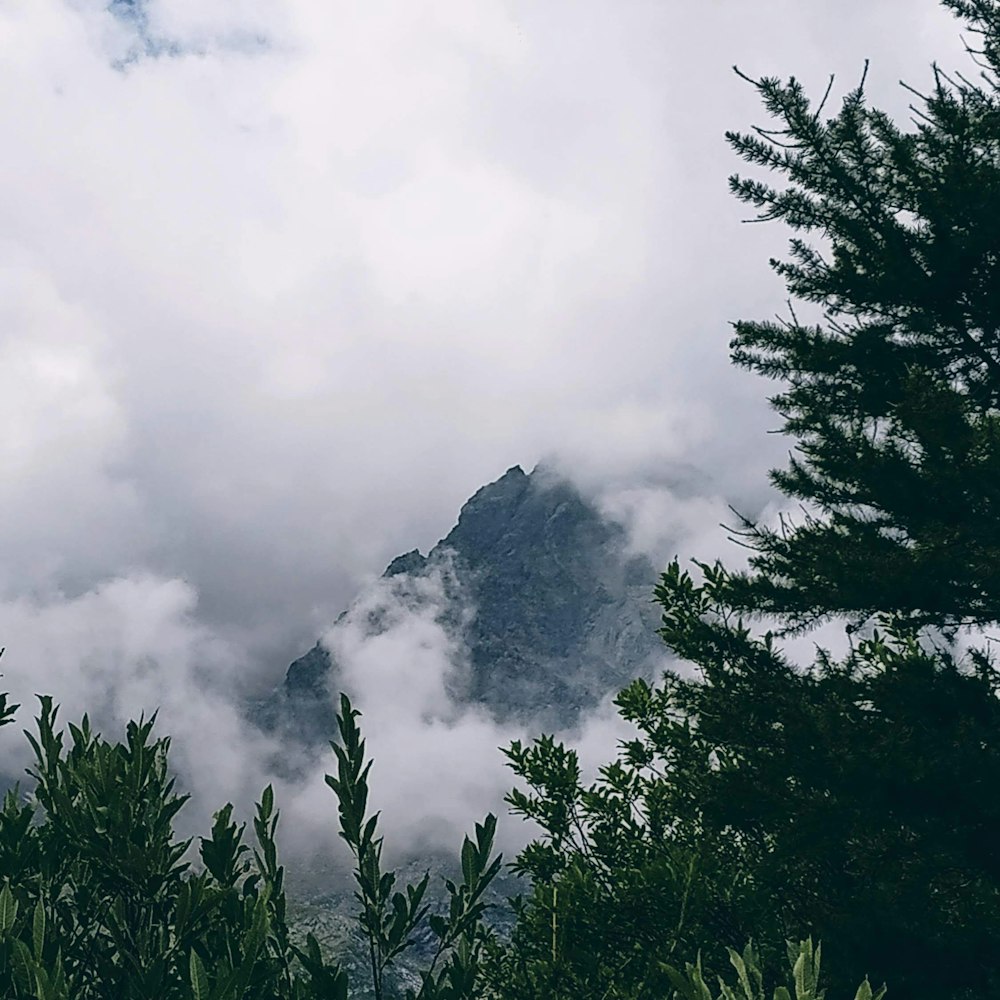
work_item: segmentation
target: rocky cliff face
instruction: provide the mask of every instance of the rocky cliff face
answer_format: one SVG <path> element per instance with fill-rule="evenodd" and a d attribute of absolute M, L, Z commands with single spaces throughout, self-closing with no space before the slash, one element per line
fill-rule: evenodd
<path fill-rule="evenodd" d="M 516 717 L 552 729 L 573 725 L 579 715 L 638 674 L 651 672 L 663 660 L 664 649 L 655 632 L 659 619 L 651 599 L 658 572 L 645 557 L 628 557 L 624 529 L 604 519 L 568 482 L 541 468 L 528 475 L 518 466 L 480 490 L 463 506 L 456 527 L 425 556 L 414 550 L 391 561 L 382 580 L 395 599 L 417 606 L 427 601 L 425 584 L 435 573 L 444 586 L 437 591 L 436 620 L 455 637 L 467 660 L 457 698 L 481 705 L 499 719 Z M 326 647 L 337 645 L 329 637 L 290 665 L 283 685 L 263 714 L 265 725 L 286 727 L 302 736 L 328 739 L 334 728 L 330 691 L 336 691 L 339 666 Z M 363 627 L 373 636 L 386 627 L 384 613 L 370 611 Z M 347 611 L 332 631 L 346 627 Z"/>

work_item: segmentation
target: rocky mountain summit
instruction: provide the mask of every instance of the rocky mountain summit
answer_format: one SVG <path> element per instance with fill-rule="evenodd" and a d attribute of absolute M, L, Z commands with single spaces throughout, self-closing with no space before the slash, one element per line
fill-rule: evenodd
<path fill-rule="evenodd" d="M 664 660 L 664 648 L 656 633 L 659 618 L 651 598 L 658 571 L 646 557 L 629 555 L 625 528 L 603 517 L 570 483 L 543 467 L 527 474 L 517 465 L 467 500 L 453 529 L 425 556 L 415 549 L 392 560 L 379 583 L 385 595 L 379 603 L 360 597 L 321 641 L 289 666 L 284 682 L 259 716 L 266 728 L 282 728 L 305 739 L 328 739 L 334 728 L 332 699 L 341 667 L 334 653 L 338 631 L 357 624 L 357 615 L 363 611 L 365 633 L 374 636 L 391 626 L 394 602 L 419 610 L 434 601 L 433 618 L 452 636 L 464 662 L 454 694 L 460 702 L 480 704 L 496 718 L 530 721 L 542 727 L 563 729 L 638 674 L 653 672 Z"/>

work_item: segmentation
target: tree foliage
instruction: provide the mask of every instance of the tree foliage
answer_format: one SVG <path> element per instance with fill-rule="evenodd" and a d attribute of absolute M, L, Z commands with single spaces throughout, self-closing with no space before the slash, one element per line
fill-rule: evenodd
<path fill-rule="evenodd" d="M 269 785 L 255 808 L 253 847 L 244 841 L 245 825 L 234 822 L 230 803 L 216 813 L 210 836 L 200 838 L 196 863 L 188 842 L 175 839 L 172 824 L 188 797 L 176 794 L 168 768 L 169 738 L 152 739 L 153 719 L 128 723 L 124 742 L 112 744 L 92 732 L 87 718 L 69 727 L 71 742 L 57 729 L 52 699 L 43 696 L 35 734 L 26 733 L 35 754 L 32 793 L 26 800 L 16 788 L 7 793 L 0 811 L 0 995 L 16 1000 L 107 1000 L 347 1000 L 348 976 L 324 955 L 311 934 L 302 949 L 292 943 L 276 840 L 278 814 Z M 482 896 L 502 863 L 491 855 L 496 818 L 489 816 L 461 846 L 462 883 L 446 882 L 450 905 L 442 915 L 422 904 L 428 878 L 393 894 L 394 874 L 381 872 L 377 817 L 366 816 L 368 762 L 356 723 L 357 712 L 344 697 L 338 719 L 344 745 L 335 744 L 340 777 L 327 776 L 340 802 L 341 834 L 355 852 L 361 929 L 370 942 L 373 959 L 371 986 L 379 999 L 384 995 L 383 971 L 410 943 L 426 917 L 439 945 L 414 1000 L 469 1000 L 476 995 L 477 962 L 484 938 Z M 15 708 L 0 694 L 0 726 L 12 722 Z"/>
<path fill-rule="evenodd" d="M 352 707 L 346 695 L 342 695 L 337 721 L 342 743 L 330 743 L 338 762 L 338 775 L 325 778 L 338 797 L 341 835 L 355 858 L 356 901 L 360 904 L 359 924 L 368 942 L 372 985 L 377 1000 L 385 995 L 385 969 L 414 942 L 414 935 L 425 919 L 437 943 L 429 967 L 421 973 L 421 989 L 407 992 L 408 1000 L 474 1000 L 478 995 L 480 960 L 488 935 L 482 920 L 486 907 L 483 895 L 501 868 L 502 857 L 492 857 L 496 818 L 491 814 L 475 828 L 475 840 L 465 837 L 460 854 L 463 882 L 445 879 L 449 905 L 444 913 L 431 912 L 424 899 L 430 875 L 426 874 L 415 884 L 394 892 L 396 873 L 382 869 L 382 838 L 377 835 L 378 814 L 367 816 L 368 774 L 373 763 L 365 758 L 365 744 L 356 721 L 360 713 Z"/>
<path fill-rule="evenodd" d="M 774 1000 L 822 1000 L 826 991 L 820 985 L 821 945 L 814 946 L 810 937 L 795 945 L 790 941 L 787 949 L 790 972 L 790 985 L 781 984 L 775 987 L 772 995 Z M 759 958 L 752 945 L 748 944 L 741 955 L 733 949 L 727 949 L 730 963 L 736 973 L 735 981 L 719 976 L 717 1000 L 766 1000 L 767 994 Z M 706 981 L 699 956 L 695 963 L 687 963 L 683 974 L 671 966 L 665 966 L 675 988 L 674 1000 L 713 1000 L 713 992 Z M 884 986 L 873 992 L 867 979 L 861 983 L 855 995 L 855 1000 L 881 1000 L 886 991 Z"/>
<path fill-rule="evenodd" d="M 604 789 L 581 795 L 604 856 L 604 883 L 597 887 L 584 865 L 568 870 L 556 852 L 529 851 L 520 866 L 534 878 L 536 893 L 571 891 L 576 878 L 581 889 L 559 913 L 549 909 L 551 955 L 542 957 L 535 946 L 538 905 L 517 906 L 523 925 L 510 941 L 499 937 L 484 924 L 487 891 L 502 862 L 492 854 L 496 819 L 489 815 L 460 848 L 461 883 L 446 879 L 447 903 L 439 908 L 425 902 L 428 876 L 395 892 L 396 873 L 382 869 L 378 816 L 367 814 L 369 768 L 357 719 L 359 714 L 342 695 L 338 720 L 337 774 L 326 777 L 338 800 L 341 835 L 354 854 L 358 927 L 370 944 L 371 968 L 368 982 L 352 983 L 309 934 L 303 949 L 292 944 L 276 840 L 278 816 L 271 787 L 264 789 L 254 817 L 254 845 L 247 844 L 228 804 L 216 813 L 210 836 L 199 838 L 198 863 L 189 859 L 191 842 L 175 840 L 172 823 L 187 797 L 175 794 L 168 772 L 169 738 L 151 739 L 154 719 L 128 723 L 124 741 L 113 745 L 91 731 L 86 715 L 66 746 L 51 699 L 42 696 L 36 734 L 27 734 L 35 754 L 33 794 L 25 799 L 16 788 L 7 793 L 0 816 L 0 995 L 16 1000 L 82 1000 L 113 997 L 128 1000 L 345 1000 L 370 987 L 378 998 L 390 996 L 383 973 L 409 947 L 425 920 L 437 944 L 417 990 L 406 990 L 407 1000 L 515 1000 L 519 998 L 602 997 L 712 1000 L 701 959 L 679 936 L 684 906 L 676 912 L 674 891 L 691 885 L 693 868 L 667 871 L 642 843 L 636 825 L 619 852 L 612 815 L 636 790 L 623 784 L 626 769 L 609 766 Z M 736 985 L 719 976 L 719 1000 L 764 1000 L 759 957 L 750 945 L 741 955 L 728 950 Z M 779 985 L 774 1000 L 818 1000 L 819 949 L 806 942 L 790 956 L 793 994 Z M 556 774 L 535 770 L 556 745 L 543 740 L 540 754 L 520 747 L 510 759 L 543 789 L 551 789 Z M 631 901 L 619 896 L 629 879 L 610 880 L 616 858 L 626 858 L 641 878 L 630 885 Z M 598 926 L 618 913 L 601 908 L 612 902 L 633 921 L 610 934 Z M 523 799 L 518 811 L 553 818 L 536 800 Z M 11 723 L 16 709 L 0 694 L 0 726 Z M 658 914 L 670 919 L 644 927 L 643 918 Z M 855 1000 L 872 1000 L 864 981 Z M 683 972 L 666 960 L 685 961 Z"/>
<path fill-rule="evenodd" d="M 660 840 L 665 819 L 653 784 L 643 769 L 618 760 L 603 767 L 598 782 L 583 786 L 576 753 L 546 736 L 525 747 L 517 741 L 505 752 L 515 774 L 529 784 L 530 792 L 514 789 L 507 798 L 514 812 L 538 824 L 545 835 L 522 851 L 512 868 L 530 880 L 531 892 L 514 903 L 517 920 L 510 943 L 493 951 L 489 977 L 501 995 L 512 1000 L 546 997 L 664 998 L 671 985 L 662 963 L 680 956 L 693 956 L 702 942 L 689 937 L 686 914 L 699 903 L 694 897 L 696 857 L 687 848 Z"/>
<path fill-rule="evenodd" d="M 665 785 L 676 838 L 726 858 L 747 882 L 744 896 L 732 898 L 725 926 L 748 921 L 774 952 L 785 939 L 815 933 L 827 943 L 841 978 L 833 983 L 841 988 L 861 974 L 888 981 L 905 996 L 1000 996 L 1000 965 L 992 943 L 1000 929 L 1000 868 L 990 832 L 1000 820 L 990 789 L 1000 784 L 1000 706 L 997 675 L 987 656 L 974 651 L 964 663 L 947 650 L 930 648 L 910 627 L 888 622 L 839 661 L 820 651 L 810 670 L 794 669 L 769 636 L 754 636 L 723 602 L 727 578 L 722 568 L 703 566 L 705 582 L 699 586 L 674 563 L 656 592 L 665 609 L 663 635 L 674 650 L 700 667 L 698 681 L 673 677 L 655 691 L 638 681 L 619 698 L 624 714 L 636 722 L 644 738 L 627 750 L 640 760 L 652 756 L 671 772 Z M 683 719 L 682 730 L 661 724 L 672 715 Z"/>
<path fill-rule="evenodd" d="M 709 1000 L 704 981 L 727 968 L 721 944 L 754 938 L 767 967 L 775 968 L 787 941 L 820 935 L 834 959 L 833 987 L 841 993 L 867 975 L 916 1000 L 1000 998 L 1000 876 L 995 789 L 1000 787 L 1000 707 L 997 671 L 985 652 L 958 653 L 951 628 L 1000 620 L 1000 104 L 1000 6 L 994 0 L 944 1 L 969 24 L 982 74 L 975 81 L 935 68 L 929 93 L 914 93 L 915 129 L 906 132 L 866 102 L 863 81 L 828 121 L 796 81 L 751 80 L 777 125 L 727 137 L 745 161 L 781 176 L 777 186 L 737 176 L 730 182 L 735 196 L 817 242 L 795 237 L 788 261 L 771 261 L 794 297 L 821 311 L 823 322 L 780 321 L 735 323 L 734 362 L 783 384 L 772 401 L 796 447 L 788 469 L 772 472 L 773 482 L 805 512 L 773 528 L 744 519 L 739 533 L 754 552 L 745 574 L 699 563 L 700 582 L 673 562 L 657 587 L 666 644 L 695 676 L 670 673 L 656 687 L 638 681 L 621 693 L 617 706 L 639 731 L 592 785 L 582 785 L 574 755 L 550 738 L 508 751 L 515 774 L 530 786 L 511 795 L 512 807 L 539 823 L 543 835 L 518 859 L 534 887 L 516 932 L 529 936 L 539 968 L 571 995 L 653 997 L 664 950 L 704 949 L 680 994 Z M 838 659 L 819 649 L 812 664 L 794 664 L 782 653 L 781 638 L 829 617 L 848 617 L 849 652 Z M 553 945 L 546 959 L 546 911 L 564 926 L 591 921 L 581 954 Z M 622 926 L 638 937 L 647 967 L 616 971 Z M 652 903 L 640 890 L 649 870 L 668 872 Z M 548 995 L 529 984 L 520 996 Z"/>
<path fill-rule="evenodd" d="M 70 724 L 70 744 L 55 727 L 56 711 L 50 698 L 42 696 L 36 734 L 27 734 L 35 754 L 32 795 L 24 801 L 16 788 L 6 794 L 0 818 L 0 994 L 12 998 L 85 1000 L 115 996 L 127 1000 L 235 1000 L 239 998 L 344 998 L 346 978 L 311 951 L 300 955 L 288 939 L 283 878 L 274 838 L 278 818 L 270 786 L 263 793 L 254 818 L 255 846 L 248 846 L 228 804 L 217 813 L 210 836 L 200 838 L 198 870 L 186 859 L 191 843 L 175 839 L 172 822 L 188 797 L 175 794 L 167 766 L 169 738 L 151 740 L 154 719 L 128 723 L 125 741 L 114 745 L 92 732 L 86 715 L 79 726 Z"/>
<path fill-rule="evenodd" d="M 994 946 L 1000 932 L 1000 859 L 994 846 L 1000 811 L 992 791 L 1000 786 L 1000 705 L 997 674 L 982 653 L 962 664 L 946 651 L 926 648 L 909 626 L 871 635 L 839 661 L 821 652 L 809 671 L 793 668 L 770 635 L 757 636 L 722 602 L 727 576 L 720 566 L 702 566 L 706 582 L 699 585 L 674 562 L 656 592 L 665 609 L 663 635 L 674 651 L 701 669 L 696 679 L 669 674 L 655 687 L 637 679 L 616 701 L 638 732 L 592 785 L 582 785 L 574 753 L 547 737 L 507 751 L 515 772 L 532 790 L 512 792 L 511 804 L 542 827 L 544 835 L 521 854 L 517 865 L 532 878 L 533 894 L 522 907 L 504 977 L 522 985 L 515 997 L 664 996 L 663 963 L 703 949 L 706 967 L 716 974 L 726 965 L 723 943 L 754 938 L 769 968 L 776 968 L 787 940 L 815 934 L 828 943 L 837 972 L 830 984 L 840 994 L 866 976 L 916 998 L 1000 996 L 1000 960 Z"/>
<path fill-rule="evenodd" d="M 733 362 L 783 384 L 771 401 L 796 445 L 788 467 L 770 474 L 780 491 L 803 504 L 803 515 L 774 528 L 743 519 L 741 534 L 754 551 L 750 573 L 732 575 L 730 603 L 754 614 L 774 613 L 793 629 L 836 613 L 863 620 L 882 610 L 905 614 L 918 623 L 985 623 L 1000 620 L 1000 178 L 1000 9 L 994 0 L 944 3 L 967 20 L 979 69 L 972 77 L 935 68 L 926 94 L 911 89 L 915 127 L 907 131 L 866 101 L 864 81 L 847 96 L 837 116 L 823 120 L 823 103 L 814 109 L 798 80 L 763 79 L 753 82 L 775 126 L 748 134 L 727 133 L 730 144 L 747 163 L 780 176 L 781 184 L 735 175 L 729 182 L 736 197 L 758 210 L 757 221 L 779 220 L 803 235 L 791 239 L 789 259 L 770 261 L 793 297 L 822 310 L 822 323 L 801 323 L 793 309 L 788 320 L 735 323 Z"/>

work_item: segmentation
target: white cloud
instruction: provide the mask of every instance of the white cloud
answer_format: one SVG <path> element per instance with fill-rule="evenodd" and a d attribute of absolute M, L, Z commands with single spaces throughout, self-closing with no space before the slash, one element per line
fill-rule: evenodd
<path fill-rule="evenodd" d="M 339 666 L 334 684 L 343 688 L 363 715 L 361 726 L 375 761 L 371 780 L 373 807 L 383 810 L 388 849 L 403 850 L 454 839 L 458 830 L 469 829 L 489 811 L 503 814 L 502 796 L 513 783 L 498 748 L 522 733 L 497 723 L 480 707 L 463 704 L 455 694 L 470 666 L 460 631 L 447 618 L 456 608 L 447 595 L 449 568 L 437 565 L 427 577 L 396 577 L 374 581 L 350 609 L 346 618 L 327 633 L 323 640 Z M 470 619 L 476 610 L 467 606 L 462 613 Z"/>
<path fill-rule="evenodd" d="M 392 555 L 443 536 L 464 499 L 511 464 L 553 459 L 596 493 L 616 490 L 642 547 L 674 541 L 705 557 L 723 546 L 714 525 L 726 503 L 766 505 L 765 467 L 783 460 L 784 444 L 762 432 L 778 423 L 763 401 L 770 387 L 730 369 L 727 321 L 781 311 L 784 293 L 765 260 L 785 247 L 782 231 L 737 225 L 745 212 L 726 195 L 725 176 L 737 168 L 721 132 L 764 121 L 754 92 L 729 72 L 734 61 L 750 74 L 798 74 L 817 96 L 835 69 L 842 94 L 870 55 L 872 96 L 900 116 L 910 99 L 895 80 L 926 81 L 929 60 L 963 66 L 957 25 L 929 0 L 861 5 L 845 20 L 840 1 L 688 4 L 376 2 L 355 6 L 292 0 L 148 0 L 138 21 L 112 17 L 102 0 L 16 0 L 0 9 L 0 114 L 5 140 L 0 278 L 0 499 L 3 503 L 0 642 L 8 645 L 7 678 L 29 690 L 37 678 L 68 706 L 105 703 L 119 712 L 160 698 L 179 754 L 192 754 L 209 715 L 219 714 L 219 778 L 206 795 L 262 777 L 236 759 L 242 744 L 221 683 L 186 715 L 179 709 L 206 678 L 270 683 Z M 454 748 L 502 739 L 480 718 L 433 719 L 418 753 L 379 747 L 374 713 L 372 751 L 443 771 Z M 668 462 L 711 474 L 706 494 L 674 493 L 669 507 L 644 489 Z M 400 661 L 445 655 L 441 637 L 416 619 L 378 654 Z M 476 766 L 494 788 L 496 754 L 457 764 L 474 814 Z M 409 692 L 417 704 L 437 696 L 441 676 L 428 666 L 427 688 Z"/>
<path fill-rule="evenodd" d="M 20 733 L 37 709 L 35 694 L 53 694 L 63 724 L 89 714 L 95 729 L 112 741 L 122 737 L 126 721 L 159 711 L 157 732 L 173 737 L 172 761 L 196 799 L 182 821 L 203 830 L 211 811 L 230 799 L 244 806 L 263 786 L 260 761 L 269 748 L 266 741 L 249 732 L 233 707 L 232 690 L 239 664 L 236 652 L 195 620 L 196 596 L 182 581 L 138 575 L 109 581 L 72 599 L 53 594 L 45 599 L 21 599 L 0 603 L 0 629 L 6 649 L 2 662 L 4 687 L 21 706 L 17 726 L 3 730 L 7 762 L 26 763 L 29 749 Z"/>

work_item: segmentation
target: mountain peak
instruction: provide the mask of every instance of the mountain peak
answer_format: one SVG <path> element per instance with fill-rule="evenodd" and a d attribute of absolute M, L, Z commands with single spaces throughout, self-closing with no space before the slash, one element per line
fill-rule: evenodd
<path fill-rule="evenodd" d="M 418 549 L 414 549 L 392 559 L 383 574 L 384 579 L 404 574 L 413 574 L 420 573 L 426 567 L 427 557 L 423 556 Z"/>
<path fill-rule="evenodd" d="M 486 707 L 498 717 L 530 719 L 559 727 L 575 722 L 581 712 L 596 705 L 609 691 L 617 690 L 639 673 L 647 673 L 663 648 L 655 632 L 658 622 L 649 599 L 657 578 L 652 564 L 640 557 L 629 557 L 623 527 L 604 518 L 573 484 L 550 469 L 538 467 L 528 475 L 516 464 L 498 479 L 478 490 L 463 506 L 456 525 L 425 557 L 416 548 L 391 561 L 383 576 L 393 578 L 394 594 L 412 593 L 419 604 L 423 577 L 443 569 L 450 581 L 436 619 L 451 630 L 468 655 L 462 698 Z M 331 706 L 317 703 L 317 690 L 338 667 L 321 645 L 290 666 L 283 689 L 302 724 L 313 714 L 320 730 L 330 726 Z M 380 627 L 377 615 L 370 624 L 376 635 Z"/>
<path fill-rule="evenodd" d="M 445 548 L 453 549 L 475 562 L 478 554 L 486 554 L 503 534 L 510 522 L 514 519 L 531 481 L 519 466 L 513 466 L 499 479 L 481 488 L 462 506 L 457 523 L 451 531 L 435 548 L 432 553 Z"/>

